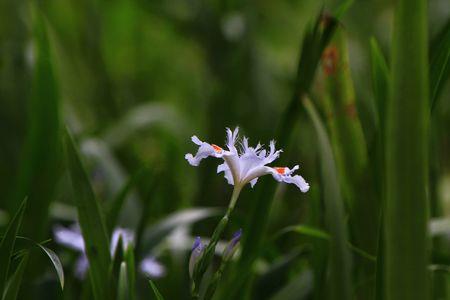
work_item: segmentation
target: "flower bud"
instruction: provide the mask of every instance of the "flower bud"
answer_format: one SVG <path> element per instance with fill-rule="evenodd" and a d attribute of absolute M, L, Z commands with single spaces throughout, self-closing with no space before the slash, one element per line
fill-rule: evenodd
<path fill-rule="evenodd" d="M 200 237 L 196 237 L 195 241 L 193 245 L 191 254 L 189 262 L 189 273 L 191 278 L 193 278 L 194 269 L 196 264 L 201 256 L 203 252 L 205 247 L 202 243 Z"/>
<path fill-rule="evenodd" d="M 242 234 L 242 229 L 240 229 L 234 233 L 232 238 L 225 249 L 223 253 L 223 258 L 224 260 L 228 260 L 232 258 L 232 257 L 236 251 L 239 245 Z"/>

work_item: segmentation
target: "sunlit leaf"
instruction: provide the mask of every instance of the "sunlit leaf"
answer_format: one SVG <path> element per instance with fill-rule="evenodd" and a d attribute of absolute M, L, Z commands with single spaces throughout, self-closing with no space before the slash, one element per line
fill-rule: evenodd
<path fill-rule="evenodd" d="M 38 243 L 37 244 L 37 245 L 48 257 L 52 263 L 57 273 L 61 288 L 62 289 L 64 289 L 64 273 L 62 264 L 59 258 L 56 253 L 52 250 Z"/>

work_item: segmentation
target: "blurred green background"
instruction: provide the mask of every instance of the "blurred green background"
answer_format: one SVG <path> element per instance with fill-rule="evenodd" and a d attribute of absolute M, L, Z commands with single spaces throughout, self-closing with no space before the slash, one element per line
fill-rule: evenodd
<path fill-rule="evenodd" d="M 66 127 L 72 133 L 99 203 L 108 212 L 122 192 L 124 199 L 117 222 L 106 226 L 130 228 L 136 232 L 136 261 L 151 253 L 166 267 L 166 275 L 154 280 L 165 299 L 188 299 L 190 286 L 187 265 L 194 236 L 210 237 L 221 213 L 199 208 L 227 206 L 232 190 L 221 175 L 216 175 L 217 160 L 205 160 L 198 169 L 189 166 L 183 155 L 196 151 L 189 138 L 195 134 L 205 141 L 222 145 L 225 139 L 225 128 L 238 126 L 253 144 L 277 140 L 277 129 L 291 100 L 304 32 L 323 8 L 334 13 L 340 1 L 290 0 L 269 1 L 137 0 L 66 0 L 50 1 L 0 0 L 0 227 L 2 232 L 26 195 L 29 201 L 19 234 L 39 242 L 53 237 L 52 229 L 57 223 L 68 227 L 76 221 L 75 197 L 79 196 L 71 187 L 64 156 L 62 137 Z M 301 234 L 289 233 L 278 235 L 286 226 L 306 224 L 322 229 L 325 217 L 321 205 L 323 180 L 320 176 L 318 143 L 313 125 L 305 113 L 300 113 L 291 128 L 289 143 L 276 145 L 285 150 L 279 163 L 290 166 L 300 163 L 300 173 L 312 186 L 306 195 L 291 186 L 278 186 L 268 213 L 258 217 L 267 219 L 267 232 L 262 228 L 263 241 L 252 265 L 251 277 L 238 293 L 252 299 L 324 299 L 328 284 L 321 285 L 327 275 L 316 271 L 327 250 L 326 242 Z M 391 1 L 356 0 L 342 18 L 339 30 L 345 34 L 355 103 L 368 162 L 363 173 L 383 177 L 373 166 L 378 124 L 372 78 L 370 41 L 374 36 L 386 58 L 390 50 L 393 9 Z M 430 216 L 445 225 L 433 241 L 441 262 L 449 262 L 450 226 L 444 222 L 450 217 L 450 91 L 448 84 L 440 92 L 431 120 L 430 139 Z M 77 253 L 51 241 L 46 245 L 60 255 L 67 279 L 63 293 L 60 289 L 53 268 L 41 254 L 32 254 L 18 299 L 91 299 L 89 284 L 76 278 L 72 272 Z M 357 192 L 350 191 L 355 174 L 346 174 L 348 160 L 353 161 L 353 153 L 337 162 L 351 240 L 355 246 L 375 257 L 379 212 L 368 203 L 352 209 L 352 199 L 375 199 L 381 192 L 377 190 L 376 179 L 358 180 Z M 238 228 L 244 228 L 244 236 L 264 184 L 276 185 L 268 175 L 253 188 L 246 187 L 241 195 L 225 240 Z M 367 299 L 364 293 L 374 289 L 375 264 L 353 252 L 352 282 L 358 299 Z M 446 0 L 429 0 L 429 37 L 431 42 L 450 19 L 450 3 Z M 311 93 L 323 120 L 327 120 L 327 105 L 320 101 L 324 83 L 318 79 Z M 153 295 L 144 275 L 137 272 L 137 299 L 152 299 Z M 450 299 L 450 281 L 447 270 L 436 290 L 442 291 L 442 299 Z M 235 267 L 225 274 L 222 289 L 233 286 L 239 269 Z M 156 233 L 158 226 L 180 212 L 186 213 L 181 219 Z M 370 215 L 367 220 L 377 222 L 367 227 L 351 214 Z M 333 125 L 326 123 L 334 147 L 341 137 L 334 136 Z M 285 291 L 291 298 L 281 293 L 290 283 L 301 291 Z M 155 233 L 163 236 L 153 241 Z"/>

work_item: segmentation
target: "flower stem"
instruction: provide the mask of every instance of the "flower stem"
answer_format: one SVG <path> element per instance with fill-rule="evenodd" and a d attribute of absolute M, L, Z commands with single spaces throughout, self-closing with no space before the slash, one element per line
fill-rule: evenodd
<path fill-rule="evenodd" d="M 230 216 L 235 206 L 241 190 L 243 186 L 237 185 L 234 188 L 232 196 L 227 209 L 226 214 L 222 218 L 219 223 L 216 227 L 210 241 L 207 246 L 202 256 L 194 268 L 193 283 L 191 295 L 191 299 L 199 299 L 199 291 L 202 278 L 208 267 L 211 263 L 214 256 L 215 250 L 217 244 L 229 221 Z"/>

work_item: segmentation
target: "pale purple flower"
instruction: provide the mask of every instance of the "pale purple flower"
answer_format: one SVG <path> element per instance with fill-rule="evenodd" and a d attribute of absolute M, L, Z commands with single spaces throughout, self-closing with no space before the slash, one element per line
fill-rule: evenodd
<path fill-rule="evenodd" d="M 276 150 L 274 141 L 270 142 L 268 151 L 262 148 L 262 144 L 258 144 L 255 148 L 248 145 L 248 138 L 243 137 L 240 151 L 236 148 L 236 144 L 238 137 L 238 127 L 233 132 L 228 128 L 226 128 L 227 136 L 226 149 L 216 145 L 207 143 L 202 141 L 195 135 L 191 138 L 193 142 L 199 146 L 198 150 L 195 156 L 189 153 L 184 156 L 192 166 L 198 166 L 201 160 L 210 156 L 223 159 L 224 163 L 219 165 L 217 169 L 217 173 L 224 172 L 224 176 L 229 184 L 241 188 L 248 183 L 253 187 L 256 183 L 259 177 L 270 174 L 275 180 L 296 185 L 303 193 L 309 191 L 309 184 L 299 175 L 293 175 L 294 171 L 299 170 L 298 164 L 292 168 L 284 167 L 274 167 L 266 166 L 278 158 L 282 150 Z"/>
<path fill-rule="evenodd" d="M 152 256 L 148 256 L 142 260 L 139 266 L 140 270 L 146 275 L 151 278 L 158 278 L 162 277 L 166 274 L 166 270 L 165 266 L 160 263 Z"/>
<path fill-rule="evenodd" d="M 78 224 L 74 224 L 68 228 L 58 225 L 55 226 L 53 230 L 56 243 L 63 245 L 80 253 L 81 254 L 77 259 L 75 263 L 75 267 L 74 272 L 76 277 L 80 279 L 84 279 L 89 266 L 89 262 L 85 253 L 85 246 L 83 238 L 81 232 L 80 228 Z"/>
<path fill-rule="evenodd" d="M 89 267 L 89 262 L 85 250 L 85 245 L 79 225 L 75 224 L 68 228 L 57 225 L 53 229 L 56 242 L 80 253 L 80 255 L 75 264 L 74 272 L 76 277 L 83 280 Z M 134 234 L 131 230 L 123 228 L 116 228 L 113 232 L 110 245 L 110 251 L 112 256 L 114 256 L 118 246 L 119 238 L 121 238 L 124 252 L 128 247 L 128 245 L 133 244 L 135 239 Z M 165 276 L 165 267 L 158 262 L 154 257 L 147 257 L 140 264 L 142 271 L 149 276 L 155 278 Z"/>
<path fill-rule="evenodd" d="M 74 224 L 68 228 L 58 225 L 55 226 L 53 231 L 54 231 L 55 240 L 56 242 L 69 248 L 75 250 L 79 252 L 85 252 L 85 246 L 83 238 L 81 232 L 80 228 L 78 224 Z"/>
<path fill-rule="evenodd" d="M 125 252 L 129 245 L 134 243 L 134 234 L 131 230 L 122 228 L 116 228 L 113 232 L 110 244 L 110 247 L 111 255 L 114 256 L 119 240 L 120 236 L 122 240 L 123 250 Z"/>

